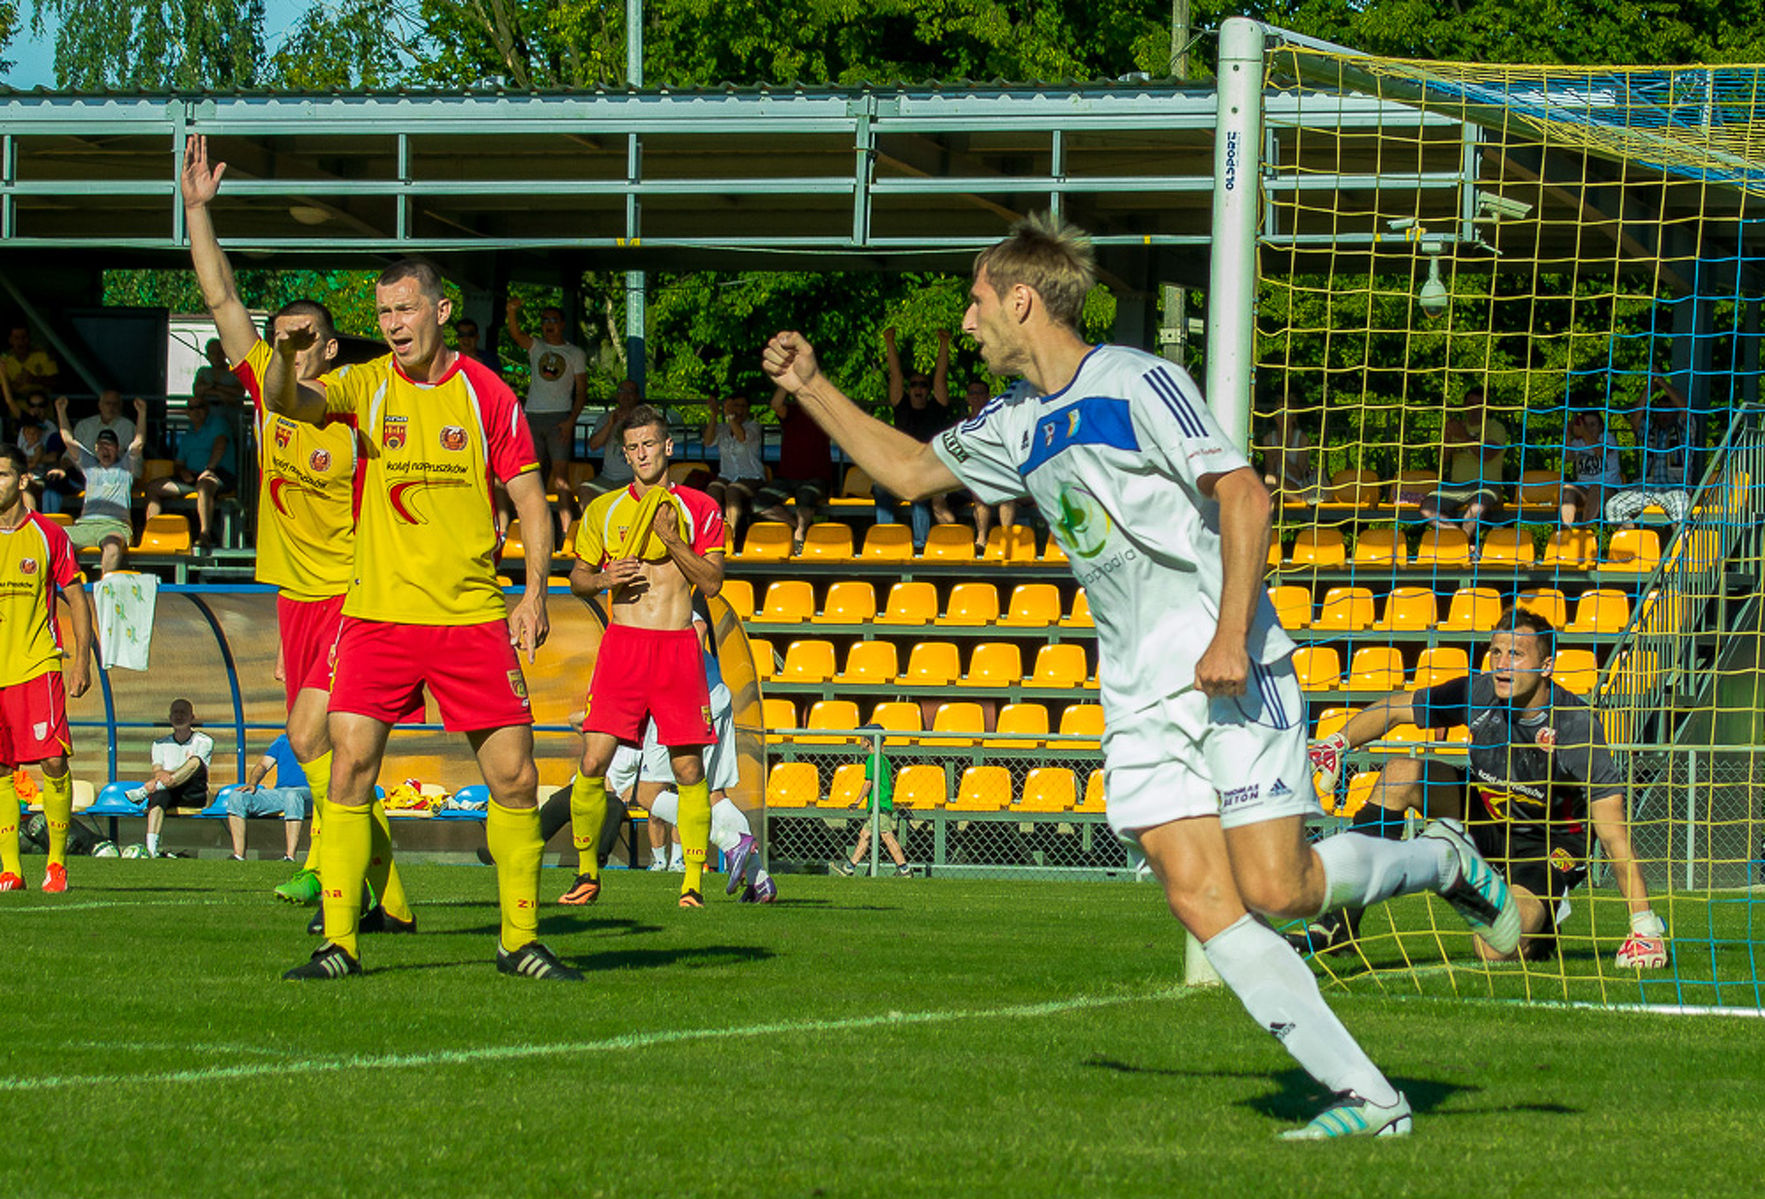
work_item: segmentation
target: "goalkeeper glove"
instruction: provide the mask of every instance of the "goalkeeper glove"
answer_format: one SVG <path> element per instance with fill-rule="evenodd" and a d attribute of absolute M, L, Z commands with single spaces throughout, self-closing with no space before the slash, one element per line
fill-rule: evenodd
<path fill-rule="evenodd" d="M 1668 960 L 1664 924 L 1652 909 L 1631 915 L 1631 932 L 1615 955 L 1615 966 L 1620 969 L 1661 969 L 1666 967 Z"/>
<path fill-rule="evenodd" d="M 1344 767 L 1344 759 L 1348 749 L 1346 738 L 1340 733 L 1333 733 L 1327 737 L 1311 742 L 1308 748 L 1308 757 L 1314 772 L 1314 783 L 1320 796 L 1333 796 Z"/>

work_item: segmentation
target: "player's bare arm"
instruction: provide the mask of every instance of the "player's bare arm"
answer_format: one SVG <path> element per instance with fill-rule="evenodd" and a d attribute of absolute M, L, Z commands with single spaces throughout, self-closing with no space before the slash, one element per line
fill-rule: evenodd
<path fill-rule="evenodd" d="M 876 481 L 889 491 L 911 502 L 958 488 L 961 483 L 930 447 L 862 411 L 820 371 L 811 345 L 799 333 L 788 331 L 774 335 L 763 353 L 763 369 L 780 387 L 794 395 L 807 413 Z"/>
<path fill-rule="evenodd" d="M 1224 474 L 1202 476 L 1199 487 L 1219 503 L 1223 576 L 1216 633 L 1196 665 L 1196 686 L 1208 695 L 1243 695 L 1250 671 L 1246 642 L 1260 596 L 1267 555 L 1270 500 L 1266 489 L 1253 469 L 1245 467 Z"/>
<path fill-rule="evenodd" d="M 1650 907 L 1646 885 L 1631 846 L 1623 794 L 1614 794 L 1590 801 L 1588 805 L 1589 820 L 1611 866 L 1615 883 L 1632 913 L 1646 912 Z"/>
<path fill-rule="evenodd" d="M 73 639 L 73 648 L 64 676 L 64 685 L 69 697 L 77 699 L 86 693 L 91 685 L 91 661 L 95 619 L 90 597 L 82 583 L 76 578 L 62 590 L 66 600 Z"/>
<path fill-rule="evenodd" d="M 523 595 L 511 611 L 508 619 L 512 644 L 532 663 L 537 650 L 549 635 L 549 619 L 546 606 L 549 571 L 553 548 L 552 522 L 543 484 L 537 471 L 529 470 L 506 482 L 507 493 L 522 522 L 523 530 L 528 531 L 526 548 L 528 567 Z"/>
<path fill-rule="evenodd" d="M 239 295 L 233 272 L 214 232 L 209 207 L 216 195 L 227 164 L 209 162 L 205 135 L 194 134 L 188 139 L 180 181 L 193 265 L 204 298 L 230 363 L 243 360 L 257 340 L 257 332 Z"/>
<path fill-rule="evenodd" d="M 322 389 L 299 379 L 295 358 L 298 353 L 316 344 L 317 336 L 310 316 L 296 314 L 278 321 L 273 349 L 263 383 L 263 399 L 267 410 L 308 424 L 321 425 L 326 421 L 326 402 Z"/>

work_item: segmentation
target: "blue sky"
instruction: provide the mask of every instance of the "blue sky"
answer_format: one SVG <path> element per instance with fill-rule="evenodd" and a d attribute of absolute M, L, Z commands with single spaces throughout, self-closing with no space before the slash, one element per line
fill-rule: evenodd
<path fill-rule="evenodd" d="M 53 30 L 46 27 L 41 39 L 30 37 L 29 22 L 32 7 L 31 0 L 20 0 L 19 6 L 26 28 L 8 47 L 4 56 L 14 63 L 13 69 L 0 78 L 0 84 L 18 89 L 53 86 Z M 279 44 L 282 34 L 300 14 L 322 0 L 266 0 L 265 36 L 267 46 L 272 49 Z"/>

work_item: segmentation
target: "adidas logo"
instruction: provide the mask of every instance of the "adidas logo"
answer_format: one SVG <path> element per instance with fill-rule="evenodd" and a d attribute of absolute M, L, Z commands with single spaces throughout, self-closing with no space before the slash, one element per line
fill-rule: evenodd
<path fill-rule="evenodd" d="M 1269 1025 L 1269 1031 L 1279 1040 L 1283 1042 L 1296 1026 L 1294 1022 L 1277 1022 Z"/>
<path fill-rule="evenodd" d="M 1278 779 L 1272 784 L 1267 793 L 1267 797 L 1273 799 L 1288 796 L 1292 794 L 1292 790 L 1282 779 Z"/>

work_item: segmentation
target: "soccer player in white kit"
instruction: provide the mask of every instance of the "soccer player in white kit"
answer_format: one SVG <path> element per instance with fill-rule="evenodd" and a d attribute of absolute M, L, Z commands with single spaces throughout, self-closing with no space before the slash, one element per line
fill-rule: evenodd
<path fill-rule="evenodd" d="M 1519 919 L 1508 890 L 1453 821 L 1438 821 L 1409 843 L 1338 837 L 1311 847 L 1303 823 L 1318 810 L 1308 759 L 1303 701 L 1289 660 L 1294 646 L 1279 627 L 1263 587 L 1270 501 L 1258 474 L 1221 431 L 1186 371 L 1160 358 L 1125 347 L 1088 345 L 1078 332 L 1083 300 L 1096 278 L 1090 248 L 1082 233 L 1037 216 L 977 257 L 965 324 L 991 372 L 1023 381 L 926 446 L 862 413 L 820 372 L 811 345 L 797 332 L 779 332 L 765 348 L 763 366 L 878 484 L 907 499 L 967 486 L 986 503 L 1033 497 L 1086 587 L 1098 627 L 1108 820 L 1118 835 L 1137 841 L 1161 882 L 1174 915 L 1200 940 L 1208 960 L 1249 1011 L 1334 1098 L 1312 1122 L 1281 1135 L 1303 1139 L 1409 1133 L 1412 1110 L 1324 1004 L 1310 969 L 1262 917 L 1306 917 L 1362 900 L 1424 890 L 1440 892 L 1484 939 L 1517 945 Z"/>

